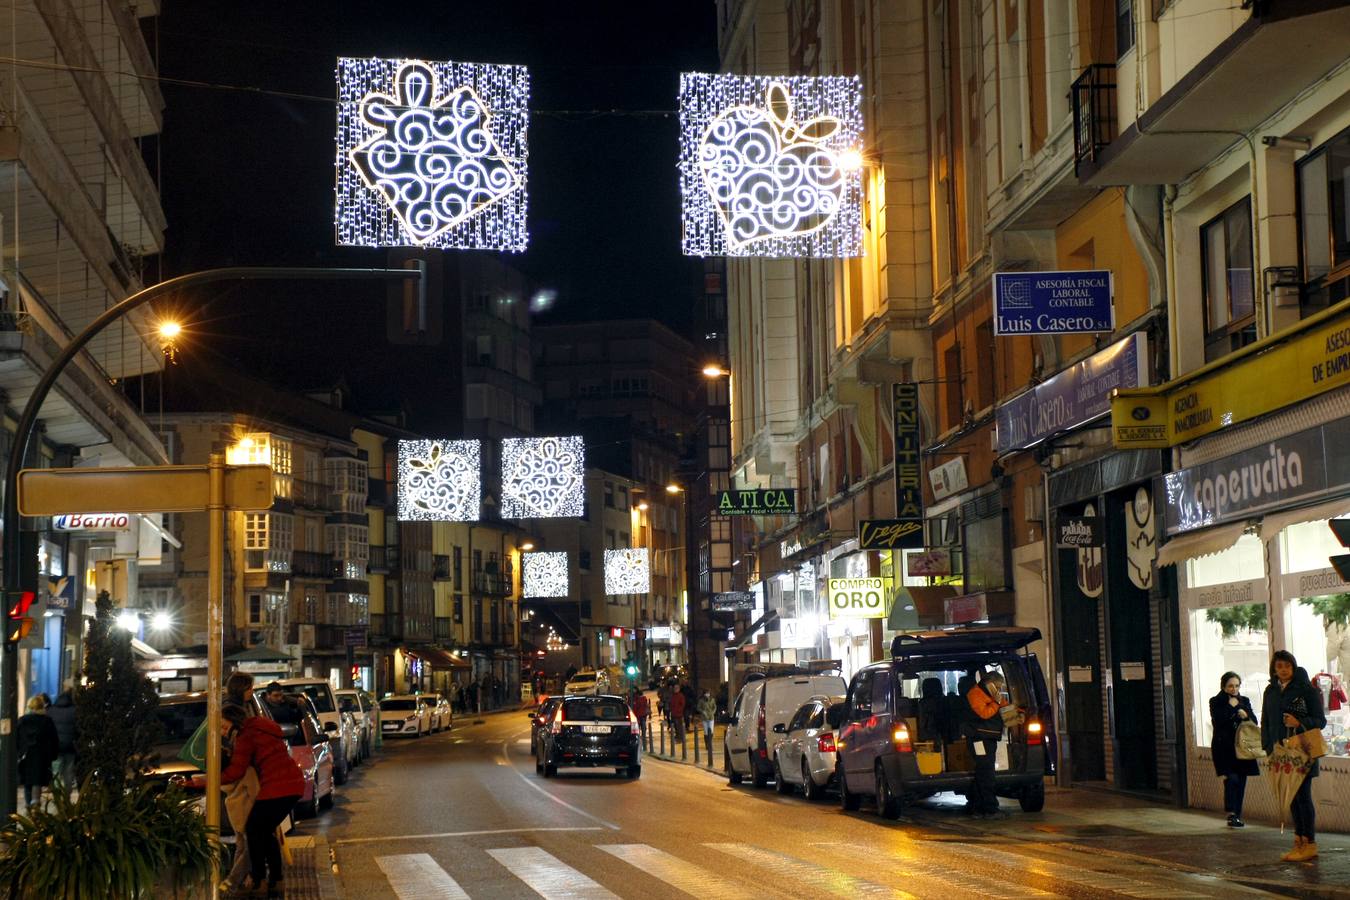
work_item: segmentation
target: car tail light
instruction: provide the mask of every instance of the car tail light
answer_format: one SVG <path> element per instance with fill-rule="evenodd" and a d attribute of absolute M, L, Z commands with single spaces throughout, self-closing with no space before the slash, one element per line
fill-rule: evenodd
<path fill-rule="evenodd" d="M 758 741 L 762 749 L 766 744 L 766 712 L 765 708 L 762 704 L 758 710 L 757 719 L 757 725 Z"/>
<path fill-rule="evenodd" d="M 1037 720 L 1029 720 L 1026 724 L 1026 741 L 1027 745 L 1041 745 L 1043 742 L 1043 726 L 1041 722 Z"/>
<path fill-rule="evenodd" d="M 836 745 L 834 735 L 828 733 L 818 737 L 818 751 L 821 753 L 832 753 L 836 752 Z"/>
<path fill-rule="evenodd" d="M 913 752 L 913 748 L 909 730 L 907 725 L 901 724 L 894 728 L 892 738 L 895 748 L 899 752 Z"/>
<path fill-rule="evenodd" d="M 630 709 L 629 716 L 629 720 L 632 734 L 637 737 L 640 733 L 638 721 L 634 713 Z"/>
<path fill-rule="evenodd" d="M 553 719 L 550 729 L 552 734 L 557 735 L 561 733 L 562 729 L 563 715 L 563 711 L 560 706 Z"/>

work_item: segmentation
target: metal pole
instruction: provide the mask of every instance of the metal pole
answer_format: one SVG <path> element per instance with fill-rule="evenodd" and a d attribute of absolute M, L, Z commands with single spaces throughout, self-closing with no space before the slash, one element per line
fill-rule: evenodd
<path fill-rule="evenodd" d="M 0 528 L 3 532 L 3 586 L 7 596 L 20 588 L 19 560 L 21 555 L 17 493 L 17 475 L 24 461 L 41 406 L 63 370 L 96 334 L 131 311 L 164 294 L 207 283 L 235 280 L 361 280 L 418 279 L 423 291 L 426 283 L 420 269 L 384 268 L 362 268 L 226 267 L 178 276 L 135 292 L 100 315 L 68 343 L 48 367 L 32 392 L 16 426 L 4 483 L 3 509 L 0 515 Z M 18 696 L 17 673 L 17 644 L 3 640 L 0 644 L 0 821 L 7 821 L 17 805 L 17 751 L 14 733 Z"/>
<path fill-rule="evenodd" d="M 208 828 L 219 830 L 222 803 L 221 788 L 221 744 L 220 737 L 224 627 L 223 622 L 224 589 L 225 493 L 225 462 L 223 454 L 211 453 L 208 461 L 209 489 L 207 511 L 209 530 L 207 627 L 208 659 L 207 690 L 206 819 Z M 219 867 L 212 867 L 211 898 L 217 897 L 220 877 Z"/>

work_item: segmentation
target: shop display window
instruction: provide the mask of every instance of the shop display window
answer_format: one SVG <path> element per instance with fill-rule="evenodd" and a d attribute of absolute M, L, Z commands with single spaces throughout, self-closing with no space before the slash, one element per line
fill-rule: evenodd
<path fill-rule="evenodd" d="M 1288 647 L 1321 691 L 1327 722 L 1324 732 L 1330 755 L 1350 758 L 1350 705 L 1345 698 L 1350 692 L 1350 593 L 1290 597 L 1285 607 L 1285 632 L 1288 636 Z M 1327 569 L 1329 556 L 1344 551 L 1324 520 L 1293 525 L 1283 531 L 1281 547 L 1284 573 L 1289 574 Z"/>
<path fill-rule="evenodd" d="M 1262 694 L 1269 679 L 1270 652 L 1267 603 L 1254 603 L 1192 611 L 1190 626 L 1194 651 L 1193 688 L 1196 744 L 1208 747 L 1212 736 L 1208 700 L 1220 691 L 1220 678 L 1227 672 L 1237 672 L 1242 679 L 1241 692 L 1252 700 L 1253 707 L 1259 710 Z"/>

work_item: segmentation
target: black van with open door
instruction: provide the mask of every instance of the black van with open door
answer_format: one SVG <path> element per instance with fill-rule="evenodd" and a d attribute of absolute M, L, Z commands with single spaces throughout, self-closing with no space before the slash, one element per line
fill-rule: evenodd
<path fill-rule="evenodd" d="M 1025 648 L 1042 637 L 1037 628 L 966 626 L 949 629 L 898 634 L 891 643 L 891 661 L 872 664 L 858 671 L 851 680 L 838 739 L 838 780 L 844 809 L 857 809 L 863 796 L 875 797 L 879 815 L 896 819 L 904 803 L 948 791 L 968 794 L 973 787 L 974 764 L 960 726 L 966 715 L 966 692 L 987 672 L 1003 674 L 1010 703 L 1026 716 L 1023 724 L 1010 726 L 998 747 L 995 780 L 998 795 L 1018 799 L 1024 811 L 1039 811 L 1044 806 L 1044 778 L 1054 775 L 1056 762 L 1050 697 L 1039 660 Z"/>

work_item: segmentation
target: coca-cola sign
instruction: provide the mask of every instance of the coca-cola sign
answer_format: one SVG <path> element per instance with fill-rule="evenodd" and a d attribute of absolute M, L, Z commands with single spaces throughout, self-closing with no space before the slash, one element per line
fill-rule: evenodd
<path fill-rule="evenodd" d="M 1071 516 L 1058 519 L 1057 536 L 1057 548 L 1062 549 L 1074 549 L 1102 547 L 1104 543 L 1101 527 L 1101 522 L 1097 517 Z"/>

